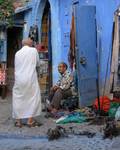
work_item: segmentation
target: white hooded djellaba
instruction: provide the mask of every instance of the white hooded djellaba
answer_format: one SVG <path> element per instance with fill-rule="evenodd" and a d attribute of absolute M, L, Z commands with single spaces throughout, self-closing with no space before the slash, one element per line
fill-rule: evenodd
<path fill-rule="evenodd" d="M 32 117 L 39 116 L 41 112 L 41 99 L 39 83 L 38 82 L 36 68 L 38 64 L 39 66 L 39 56 L 37 51 L 35 48 L 27 46 L 25 46 L 17 52 L 15 56 L 15 81 L 13 89 L 13 118 L 18 119 L 27 118 Z"/>

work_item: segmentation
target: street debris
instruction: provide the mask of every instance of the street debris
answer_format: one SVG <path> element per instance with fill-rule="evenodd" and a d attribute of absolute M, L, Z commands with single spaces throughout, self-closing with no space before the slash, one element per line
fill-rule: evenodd
<path fill-rule="evenodd" d="M 49 140 L 53 140 L 58 139 L 61 137 L 66 137 L 67 135 L 66 136 L 66 132 L 65 128 L 64 128 L 60 126 L 56 126 L 54 129 L 50 129 L 52 128 L 48 129 L 47 134 Z"/>
<path fill-rule="evenodd" d="M 83 136 L 87 136 L 89 138 L 93 138 L 96 134 L 97 133 L 93 133 L 89 131 L 80 131 L 82 132 L 74 133 L 74 135 Z"/>
<path fill-rule="evenodd" d="M 50 128 L 50 130 L 49 128 L 47 132 L 48 140 L 56 140 L 62 137 L 69 137 L 69 135 L 80 136 L 87 136 L 88 138 L 92 138 L 97 134 L 95 132 L 85 131 L 80 131 L 75 129 L 77 128 L 70 126 L 72 127 L 67 128 L 69 129 L 64 129 L 66 128 L 59 126 L 57 126 L 53 129 Z"/>
<path fill-rule="evenodd" d="M 104 134 L 103 138 L 106 139 L 104 138 L 108 138 L 112 139 L 114 137 L 118 136 L 119 134 L 116 124 L 116 122 L 113 118 L 110 118 L 106 119 L 106 124 L 104 130 L 103 128 Z"/>

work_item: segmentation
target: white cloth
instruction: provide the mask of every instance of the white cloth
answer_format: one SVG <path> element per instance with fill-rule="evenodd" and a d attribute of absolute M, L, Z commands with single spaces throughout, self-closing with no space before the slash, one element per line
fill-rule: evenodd
<path fill-rule="evenodd" d="M 13 118 L 18 119 L 33 117 L 40 115 L 41 111 L 41 100 L 40 89 L 37 77 L 36 66 L 39 65 L 39 57 L 38 53 L 36 49 L 28 46 L 25 46 L 17 52 L 15 56 L 15 81 L 13 89 Z"/>

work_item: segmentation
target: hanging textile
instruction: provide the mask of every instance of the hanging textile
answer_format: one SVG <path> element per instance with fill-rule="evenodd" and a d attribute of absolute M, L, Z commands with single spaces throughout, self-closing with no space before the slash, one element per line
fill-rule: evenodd
<path fill-rule="evenodd" d="M 6 63 L 0 63 L 0 85 L 6 85 L 6 74 L 7 76 L 6 71 Z"/>
<path fill-rule="evenodd" d="M 72 21 L 71 25 L 70 38 L 70 48 L 68 56 L 68 60 L 70 65 L 71 70 L 72 70 L 75 62 L 75 27 L 74 16 L 72 13 Z"/>
<path fill-rule="evenodd" d="M 29 38 L 30 38 L 36 43 L 34 44 L 38 43 L 38 29 L 37 25 L 33 25 L 35 26 L 31 26 L 30 29 L 29 34 Z"/>
<path fill-rule="evenodd" d="M 41 34 L 41 42 L 46 48 L 47 50 L 48 48 L 48 31 L 49 27 L 48 22 L 48 12 L 44 13 L 42 20 Z"/>

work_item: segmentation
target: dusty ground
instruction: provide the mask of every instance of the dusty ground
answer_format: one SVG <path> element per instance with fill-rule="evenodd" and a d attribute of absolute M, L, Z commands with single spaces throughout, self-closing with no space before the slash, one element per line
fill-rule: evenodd
<path fill-rule="evenodd" d="M 92 138 L 89 138 L 85 136 L 78 136 L 70 135 L 66 138 L 62 138 L 58 140 L 50 141 L 48 141 L 46 134 L 48 128 L 53 128 L 56 126 L 55 121 L 54 119 L 47 119 L 44 117 L 44 113 L 42 113 L 40 117 L 36 118 L 43 123 L 43 126 L 34 128 L 30 128 L 26 127 L 26 126 L 20 129 L 15 127 L 14 126 L 14 121 L 11 116 L 12 105 L 11 104 L 11 97 L 10 95 L 4 100 L 0 99 L 0 150 L 32 150 L 82 150 L 120 150 L 119 146 L 120 144 L 120 137 L 115 138 L 111 140 L 109 139 L 103 139 L 103 135 L 102 131 L 103 127 L 102 126 L 88 125 L 87 123 L 81 124 L 71 124 L 63 125 L 67 130 L 71 125 L 77 131 L 88 131 L 95 132 L 96 136 Z"/>

